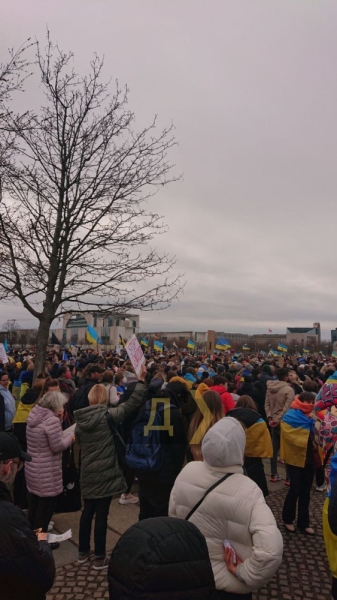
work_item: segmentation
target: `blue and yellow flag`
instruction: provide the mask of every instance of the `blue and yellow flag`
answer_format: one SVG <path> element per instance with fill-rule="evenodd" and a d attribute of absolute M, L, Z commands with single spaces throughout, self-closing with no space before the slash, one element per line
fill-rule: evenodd
<path fill-rule="evenodd" d="M 271 436 L 268 429 L 265 421 L 261 417 L 258 421 L 251 426 L 245 429 L 246 438 L 245 457 L 272 458 L 273 454 L 273 449 L 272 445 Z"/>
<path fill-rule="evenodd" d="M 94 344 L 98 344 L 102 343 L 100 338 L 96 330 L 90 325 L 88 325 L 86 334 L 86 338 L 89 343 Z"/>
<path fill-rule="evenodd" d="M 246 344 L 244 344 L 242 348 L 243 348 L 243 351 L 249 351 L 252 349 Z"/>
<path fill-rule="evenodd" d="M 269 355 L 270 353 L 273 356 L 281 356 L 282 354 L 282 353 L 276 350 L 270 349 Z"/>
<path fill-rule="evenodd" d="M 305 466 L 309 433 L 314 431 L 314 420 L 306 416 L 301 410 L 291 408 L 286 412 L 281 421 L 281 437 L 280 454 L 285 463 L 303 468 Z"/>
<path fill-rule="evenodd" d="M 305 353 L 309 353 L 311 351 L 309 349 L 305 348 L 303 348 L 303 352 Z"/>
<path fill-rule="evenodd" d="M 163 351 L 163 343 L 157 340 L 154 340 L 154 350 L 161 352 Z"/>
<path fill-rule="evenodd" d="M 7 339 L 6 337 L 3 344 L 4 348 L 4 349 L 6 353 L 9 352 L 10 349 L 8 343 Z"/>
<path fill-rule="evenodd" d="M 220 350 L 226 350 L 232 347 L 231 346 L 229 342 L 229 341 L 224 338 L 220 338 L 216 341 L 215 348 L 215 349 Z"/>
<path fill-rule="evenodd" d="M 147 348 L 149 345 L 149 343 L 145 338 L 141 337 L 140 341 L 141 345 L 142 345 Z"/>
<path fill-rule="evenodd" d="M 332 357 L 337 357 L 337 352 L 335 351 L 334 350 L 331 354 Z"/>
<path fill-rule="evenodd" d="M 285 354 L 288 350 L 288 346 L 282 343 L 278 343 L 277 351 L 278 350 L 282 352 L 285 352 Z"/>
<path fill-rule="evenodd" d="M 187 348 L 190 349 L 194 350 L 195 346 L 195 344 L 192 340 L 188 340 L 187 344 Z"/>

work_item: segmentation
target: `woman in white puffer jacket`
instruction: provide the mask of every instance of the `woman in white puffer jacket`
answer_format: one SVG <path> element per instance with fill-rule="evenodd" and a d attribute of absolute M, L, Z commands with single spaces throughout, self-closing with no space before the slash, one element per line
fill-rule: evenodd
<path fill-rule="evenodd" d="M 260 488 L 250 479 L 243 474 L 244 453 L 246 441 L 244 429 L 235 418 L 225 417 L 216 423 L 206 434 L 202 443 L 203 462 L 198 461 L 188 463 L 176 479 L 170 498 L 169 515 L 184 519 L 212 486 L 227 474 L 232 474 L 213 489 L 204 499 L 189 520 L 197 526 L 206 539 L 219 598 L 230 600 L 250 600 L 252 591 L 263 587 L 274 575 L 282 562 L 283 540 L 272 513 L 266 503 Z M 230 550 L 224 552 L 224 540 L 229 541 L 237 556 L 237 564 L 233 560 L 233 554 Z"/>

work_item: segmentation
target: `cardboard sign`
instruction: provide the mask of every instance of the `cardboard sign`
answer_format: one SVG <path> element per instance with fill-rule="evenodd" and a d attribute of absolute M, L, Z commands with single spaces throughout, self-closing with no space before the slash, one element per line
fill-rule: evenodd
<path fill-rule="evenodd" d="M 141 368 L 144 363 L 145 365 L 145 358 L 141 347 L 135 334 L 128 340 L 125 347 L 131 362 L 136 374 L 139 377 L 141 373 Z"/>
<path fill-rule="evenodd" d="M 280 368 L 283 368 L 284 364 L 284 358 L 283 356 L 279 356 L 278 359 L 278 364 Z"/>
<path fill-rule="evenodd" d="M 0 361 L 1 359 L 3 364 L 7 364 L 9 361 L 5 350 L 4 345 L 3 343 L 0 343 Z"/>

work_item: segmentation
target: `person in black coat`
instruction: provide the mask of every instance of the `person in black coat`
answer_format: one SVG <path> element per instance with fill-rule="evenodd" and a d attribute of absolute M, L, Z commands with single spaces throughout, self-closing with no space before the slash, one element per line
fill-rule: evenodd
<path fill-rule="evenodd" d="M 70 413 L 73 414 L 75 411 L 89 406 L 89 402 L 88 397 L 90 391 L 93 386 L 100 382 L 103 370 L 97 365 L 92 365 L 88 370 L 88 375 L 83 385 L 76 391 L 74 395 L 69 402 Z"/>
<path fill-rule="evenodd" d="M 45 600 L 46 594 L 52 587 L 55 576 L 55 565 L 52 552 L 47 541 L 47 534 L 36 534 L 21 510 L 12 504 L 9 489 L 13 483 L 17 472 L 23 465 L 24 460 L 30 461 L 31 457 L 22 451 L 18 442 L 14 435 L 7 433 L 0 433 L 0 529 L 1 533 L 0 556 L 0 594 L 1 600 Z"/>
<path fill-rule="evenodd" d="M 108 569 L 109 595 L 110 600 L 177 600 L 216 600 L 217 596 L 215 588 L 214 578 L 205 539 L 196 526 L 187 521 L 168 517 L 160 517 L 155 519 L 148 519 L 130 527 L 119 540 L 112 553 Z"/>
<path fill-rule="evenodd" d="M 253 400 L 257 407 L 259 413 L 263 419 L 265 414 L 264 403 L 264 398 L 259 389 L 257 389 L 254 385 L 252 376 L 248 374 L 244 376 L 244 382 L 241 386 L 236 392 L 240 397 L 246 395 L 250 396 Z"/>
<path fill-rule="evenodd" d="M 169 423 L 174 430 L 171 436 L 167 430 L 160 431 L 161 442 L 164 454 L 164 462 L 162 467 L 158 470 L 152 472 L 148 471 L 137 470 L 136 475 L 139 481 L 139 501 L 140 507 L 139 520 L 155 517 L 168 515 L 168 507 L 170 494 L 175 480 L 183 465 L 185 457 L 185 452 L 187 441 L 183 418 L 181 411 L 182 398 L 172 390 L 170 390 L 170 384 L 158 394 L 157 398 L 169 398 L 171 407 L 170 409 Z M 164 425 L 164 413 L 161 413 L 162 417 L 162 424 Z"/>

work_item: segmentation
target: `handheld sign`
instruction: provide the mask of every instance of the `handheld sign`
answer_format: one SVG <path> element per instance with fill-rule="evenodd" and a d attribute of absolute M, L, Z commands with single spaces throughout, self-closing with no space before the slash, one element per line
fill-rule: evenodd
<path fill-rule="evenodd" d="M 125 348 L 129 357 L 136 374 L 139 378 L 141 371 L 141 367 L 145 362 L 145 358 L 141 347 L 135 334 L 127 341 Z"/>
<path fill-rule="evenodd" d="M 1 359 L 3 364 L 7 364 L 9 361 L 5 350 L 4 345 L 2 342 L 0 345 L 0 361 Z"/>

